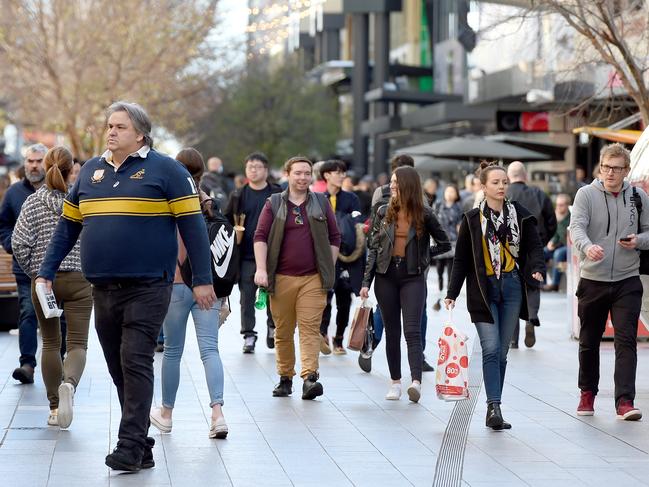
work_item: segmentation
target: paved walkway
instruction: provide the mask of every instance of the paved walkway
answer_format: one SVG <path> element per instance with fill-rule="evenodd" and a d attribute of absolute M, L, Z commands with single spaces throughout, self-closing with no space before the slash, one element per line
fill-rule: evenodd
<path fill-rule="evenodd" d="M 227 440 L 210 440 L 207 436 L 209 421 L 208 396 L 192 325 L 189 329 L 172 434 L 162 435 L 151 429 L 157 443 L 154 453 L 157 468 L 135 474 L 113 474 L 103 465 L 104 457 L 115 444 L 120 409 L 93 329 L 86 371 L 77 392 L 74 423 L 68 431 L 46 426 L 48 408 L 40 372 L 34 386 L 17 385 L 10 375 L 17 362 L 17 336 L 0 333 L 0 427 L 0 485 L 28 487 L 149 486 L 357 485 L 388 486 L 431 486 L 442 439 L 453 405 L 438 400 L 434 394 L 434 374 L 425 374 L 421 403 L 384 401 L 389 377 L 383 343 L 378 350 L 371 375 L 361 372 L 356 363 L 357 354 L 321 357 L 321 373 L 326 395 L 314 402 L 302 401 L 298 392 L 290 398 L 271 398 L 271 391 L 275 382 L 274 355 L 260 339 L 255 355 L 242 355 L 236 310 L 222 329 L 220 349 L 226 371 L 224 412 L 231 432 Z M 612 343 L 603 345 L 601 390 L 596 404 L 597 414 L 591 418 L 578 418 L 574 413 L 578 399 L 576 384 L 576 343 L 568 337 L 568 315 L 565 295 L 545 295 L 541 312 L 542 326 L 536 348 L 511 351 L 503 410 L 514 429 L 507 432 L 493 432 L 484 428 L 484 398 L 481 394 L 470 426 L 464 460 L 463 485 L 478 486 L 649 485 L 649 422 L 627 423 L 615 420 L 612 395 Z M 637 404 L 649 413 L 649 347 L 642 343 L 639 352 Z M 445 314 L 429 311 L 428 345 L 430 358 L 436 357 L 436 340 Z M 460 298 L 455 315 L 457 323 L 474 336 Z M 158 373 L 162 355 L 157 353 L 155 369 Z M 160 384 L 156 377 L 156 402 L 160 396 Z M 408 371 L 404 352 L 403 375 Z M 436 294 L 431 288 L 430 307 Z"/>

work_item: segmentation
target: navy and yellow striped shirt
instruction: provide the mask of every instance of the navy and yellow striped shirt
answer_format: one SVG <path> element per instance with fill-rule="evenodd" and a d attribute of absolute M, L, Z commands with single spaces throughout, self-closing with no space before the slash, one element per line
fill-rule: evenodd
<path fill-rule="evenodd" d="M 208 284 L 212 283 L 209 247 L 205 223 L 201 213 L 197 189 L 187 170 L 178 161 L 145 147 L 130 156 L 117 168 L 113 165 L 109 153 L 86 162 L 80 172 L 78 179 L 64 200 L 63 214 L 38 275 L 52 280 L 60 263 L 81 233 L 81 261 L 83 274 L 89 281 L 96 284 L 135 278 L 166 278 L 169 282 L 173 280 L 177 257 L 176 225 L 185 243 L 192 266 L 194 285 Z"/>

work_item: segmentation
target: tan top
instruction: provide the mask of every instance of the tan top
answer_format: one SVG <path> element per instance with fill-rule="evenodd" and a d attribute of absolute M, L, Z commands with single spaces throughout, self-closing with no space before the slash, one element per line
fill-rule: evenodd
<path fill-rule="evenodd" d="M 399 212 L 397 215 L 397 221 L 395 227 L 395 240 L 392 255 L 400 257 L 405 257 L 405 251 L 409 229 L 410 229 L 410 220 L 406 217 L 405 212 Z"/>

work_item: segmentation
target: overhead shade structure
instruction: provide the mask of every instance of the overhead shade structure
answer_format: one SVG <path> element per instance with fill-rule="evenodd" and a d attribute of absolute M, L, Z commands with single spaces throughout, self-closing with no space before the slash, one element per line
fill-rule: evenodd
<path fill-rule="evenodd" d="M 631 182 L 634 183 L 646 182 L 649 178 L 649 128 L 646 128 L 635 144 L 631 153 L 631 170 L 628 177 Z"/>
<path fill-rule="evenodd" d="M 607 140 L 614 142 L 618 142 L 626 144 L 635 144 L 638 140 L 642 132 L 638 130 L 634 130 L 626 129 L 616 130 L 604 127 L 585 126 L 573 129 L 573 134 L 579 134 L 583 133 Z"/>
<path fill-rule="evenodd" d="M 565 160 L 565 153 L 568 147 L 565 145 L 526 138 L 510 134 L 495 134 L 484 137 L 488 140 L 501 142 L 546 154 L 553 160 Z"/>
<path fill-rule="evenodd" d="M 415 169 L 419 171 L 442 172 L 472 171 L 475 167 L 474 163 L 457 159 L 439 158 L 428 156 L 413 155 Z"/>
<path fill-rule="evenodd" d="M 429 156 L 440 158 L 476 161 L 483 159 L 495 159 L 507 161 L 519 160 L 523 162 L 530 161 L 542 161 L 550 159 L 548 155 L 538 152 L 496 141 L 488 140 L 482 137 L 464 136 L 466 137 L 454 137 L 400 149 L 396 152 L 402 154 Z"/>

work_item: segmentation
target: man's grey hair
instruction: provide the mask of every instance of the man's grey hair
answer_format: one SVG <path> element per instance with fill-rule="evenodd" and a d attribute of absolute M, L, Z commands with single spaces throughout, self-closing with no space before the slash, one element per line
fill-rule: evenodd
<path fill-rule="evenodd" d="M 48 149 L 44 144 L 40 143 L 35 143 L 37 144 L 30 145 L 26 150 L 25 154 L 36 153 L 46 154 L 48 151 Z"/>
<path fill-rule="evenodd" d="M 117 101 L 110 105 L 106 112 L 106 116 L 107 120 L 113 113 L 120 111 L 126 112 L 133 124 L 135 131 L 144 136 L 144 144 L 150 146 L 148 147 L 153 148 L 153 139 L 151 135 L 152 124 L 148 115 L 144 109 L 139 104 L 125 101 Z"/>

